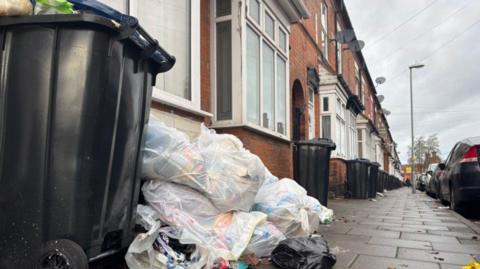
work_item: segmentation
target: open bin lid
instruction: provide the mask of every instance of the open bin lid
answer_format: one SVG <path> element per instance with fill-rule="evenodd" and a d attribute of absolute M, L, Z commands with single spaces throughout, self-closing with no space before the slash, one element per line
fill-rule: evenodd
<path fill-rule="evenodd" d="M 331 139 L 325 138 L 312 138 L 314 139 L 307 140 L 303 140 L 295 142 L 295 144 L 300 145 L 306 145 L 319 146 L 328 148 L 332 150 L 334 150 L 336 149 L 336 145 Z"/>

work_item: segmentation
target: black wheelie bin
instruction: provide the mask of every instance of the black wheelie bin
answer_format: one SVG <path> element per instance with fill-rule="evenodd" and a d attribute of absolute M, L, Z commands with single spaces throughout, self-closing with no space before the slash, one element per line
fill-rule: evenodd
<path fill-rule="evenodd" d="M 158 46 L 156 42 L 136 24 L 124 26 L 104 17 L 90 14 L 11 17 L 0 18 L 0 39 L 3 47 L 0 82 L 0 142 L 0 268 L 88 268 L 88 262 L 113 254 L 128 247 L 133 238 L 134 219 L 139 192 L 143 139 L 148 122 L 152 88 L 157 74 L 171 69 L 176 60 Z M 148 43 L 146 47 L 139 46 L 139 35 Z"/>
<path fill-rule="evenodd" d="M 346 160 L 347 166 L 347 183 L 346 194 L 345 194 L 347 198 L 364 199 L 368 198 L 369 171 L 369 161 L 365 159 L 356 159 L 352 160 Z"/>
<path fill-rule="evenodd" d="M 329 160 L 330 162 L 331 151 L 335 150 L 336 146 L 331 139 L 326 139 L 323 138 L 319 139 L 314 139 L 306 141 L 301 141 L 295 142 L 295 153 L 294 164 L 295 162 L 294 176 L 296 181 L 307 190 L 308 195 L 312 196 L 318 199 L 322 205 L 327 206 L 329 185 Z"/>
<path fill-rule="evenodd" d="M 368 197 L 371 198 L 376 198 L 376 196 L 378 185 L 378 175 L 380 164 L 377 162 L 371 162 L 369 166 L 369 186 L 368 190 L 369 194 Z"/>

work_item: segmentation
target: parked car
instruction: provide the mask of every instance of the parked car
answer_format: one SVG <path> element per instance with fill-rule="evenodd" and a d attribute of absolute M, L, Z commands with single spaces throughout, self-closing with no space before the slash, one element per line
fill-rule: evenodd
<path fill-rule="evenodd" d="M 426 182 L 427 176 L 425 174 L 421 174 L 418 176 L 418 180 L 416 182 L 416 189 L 420 191 L 425 191 L 426 187 Z"/>
<path fill-rule="evenodd" d="M 440 198 L 442 202 L 449 203 L 451 208 L 456 211 L 462 213 L 467 206 L 477 207 L 476 211 L 480 209 L 480 137 L 473 137 L 458 142 L 453 148 L 444 163 L 440 163 L 439 167 L 443 172 L 440 176 Z"/>
<path fill-rule="evenodd" d="M 430 196 L 434 198 L 436 198 L 436 192 L 438 183 L 436 175 L 438 172 L 436 173 L 438 167 L 438 163 L 433 163 L 429 165 L 426 172 L 427 177 L 426 188 L 426 193 Z"/>

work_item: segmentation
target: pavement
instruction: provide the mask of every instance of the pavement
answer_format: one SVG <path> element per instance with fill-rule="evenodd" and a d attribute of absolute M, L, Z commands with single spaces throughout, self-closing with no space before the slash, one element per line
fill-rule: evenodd
<path fill-rule="evenodd" d="M 472 256 L 480 258 L 480 227 L 442 205 L 422 192 L 412 194 L 410 189 L 405 187 L 397 190 L 386 192 L 384 197 L 377 197 L 374 201 L 366 200 L 339 199 L 329 200 L 328 207 L 333 209 L 335 213 L 335 219 L 330 225 L 323 225 L 320 232 L 328 242 L 331 251 L 337 255 L 337 262 L 334 269 L 354 268 L 359 269 L 405 269 L 409 268 L 418 269 L 457 269 L 468 264 Z"/>

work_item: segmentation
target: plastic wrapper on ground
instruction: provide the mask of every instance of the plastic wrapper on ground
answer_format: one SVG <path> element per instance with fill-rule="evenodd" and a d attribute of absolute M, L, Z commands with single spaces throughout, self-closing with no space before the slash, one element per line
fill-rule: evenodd
<path fill-rule="evenodd" d="M 304 189 L 294 181 L 290 179 L 285 178 L 271 184 L 263 185 L 256 196 L 254 210 L 263 212 L 268 215 L 268 221 L 272 222 L 287 238 L 292 237 L 307 236 L 315 231 L 310 227 L 309 210 L 304 203 L 307 196 L 305 189 Z"/>
<path fill-rule="evenodd" d="M 222 213 L 203 195 L 197 191 L 189 187 L 173 183 L 161 181 L 150 181 L 145 183 L 142 190 L 146 200 L 159 214 L 161 221 L 177 229 L 180 242 L 183 244 L 194 244 L 210 250 L 211 258 L 218 257 L 222 257 L 228 260 L 237 260 L 245 250 L 251 238 L 256 226 L 266 220 L 266 215 L 260 212 L 232 212 Z"/>
<path fill-rule="evenodd" d="M 330 269 L 335 265 L 336 261 L 335 255 L 331 253 L 327 244 L 326 241 L 319 236 L 314 236 L 310 237 L 306 237 L 287 239 L 283 241 L 273 250 L 271 258 L 274 264 L 283 269 Z"/>
<path fill-rule="evenodd" d="M 250 255 L 252 254 L 259 258 L 264 257 L 269 257 L 274 248 L 282 241 L 286 239 L 282 232 L 275 227 L 272 223 L 268 221 L 262 224 L 261 224 L 256 227 L 252 237 L 244 253 L 246 255 Z"/>

